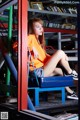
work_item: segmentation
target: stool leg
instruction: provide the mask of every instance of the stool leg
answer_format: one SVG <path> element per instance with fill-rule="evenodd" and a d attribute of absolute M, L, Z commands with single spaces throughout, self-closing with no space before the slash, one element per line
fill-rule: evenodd
<path fill-rule="evenodd" d="M 34 95 L 35 93 L 34 98 L 35 96 L 34 101 L 35 106 L 39 106 L 39 88 L 35 88 L 35 92 Z"/>
<path fill-rule="evenodd" d="M 62 90 L 62 103 L 65 103 L 65 87 L 63 87 Z"/>

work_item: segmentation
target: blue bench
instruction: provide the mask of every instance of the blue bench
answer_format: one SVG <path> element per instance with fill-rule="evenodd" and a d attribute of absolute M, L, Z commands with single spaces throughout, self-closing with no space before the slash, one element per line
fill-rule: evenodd
<path fill-rule="evenodd" d="M 63 105 L 65 102 L 65 95 L 66 97 L 65 92 L 65 87 L 68 86 L 73 86 L 74 84 L 72 76 L 55 76 L 53 77 L 42 77 L 38 79 L 39 81 L 39 86 L 35 87 L 29 87 L 29 91 L 30 89 L 34 89 L 34 102 L 35 106 L 39 106 L 39 93 L 43 92 L 56 91 L 61 91 L 61 97 Z"/>

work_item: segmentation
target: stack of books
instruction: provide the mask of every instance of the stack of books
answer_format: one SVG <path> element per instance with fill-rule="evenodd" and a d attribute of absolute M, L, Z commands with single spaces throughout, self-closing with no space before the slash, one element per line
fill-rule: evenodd
<path fill-rule="evenodd" d="M 67 7 L 55 6 L 57 5 L 53 6 L 51 5 L 49 6 L 44 6 L 44 10 L 52 11 L 55 12 L 64 13 L 73 14 L 77 14 L 77 10 L 76 7 L 73 7 L 69 8 L 71 7 Z"/>

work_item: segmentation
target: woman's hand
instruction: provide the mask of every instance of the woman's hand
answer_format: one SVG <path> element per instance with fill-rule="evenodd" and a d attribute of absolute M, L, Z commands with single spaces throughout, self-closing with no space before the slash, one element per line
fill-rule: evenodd
<path fill-rule="evenodd" d="M 34 58 L 38 58 L 39 56 L 39 55 L 35 47 L 33 47 Z"/>

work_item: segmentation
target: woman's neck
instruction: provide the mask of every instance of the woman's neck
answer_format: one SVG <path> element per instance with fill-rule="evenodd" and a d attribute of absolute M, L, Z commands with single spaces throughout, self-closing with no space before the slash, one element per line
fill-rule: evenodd
<path fill-rule="evenodd" d="M 39 37 L 40 36 L 36 35 L 36 38 L 39 39 Z"/>
<path fill-rule="evenodd" d="M 36 35 L 37 42 L 40 44 L 39 37 L 40 36 Z"/>

